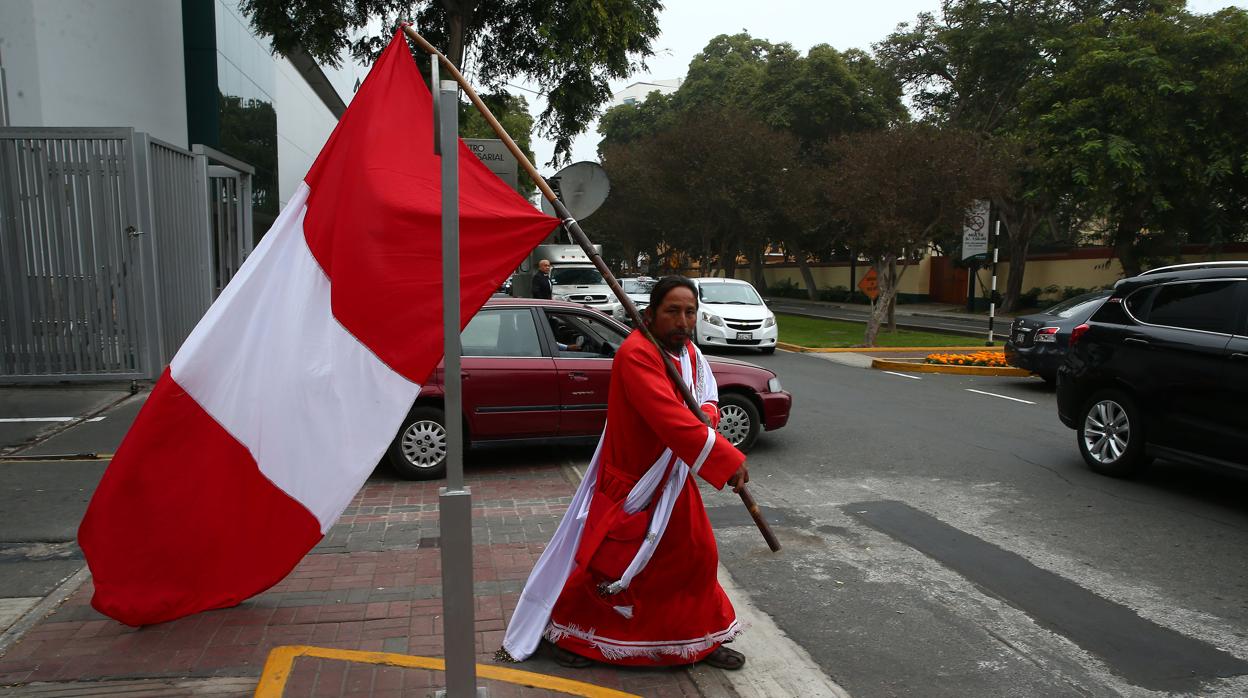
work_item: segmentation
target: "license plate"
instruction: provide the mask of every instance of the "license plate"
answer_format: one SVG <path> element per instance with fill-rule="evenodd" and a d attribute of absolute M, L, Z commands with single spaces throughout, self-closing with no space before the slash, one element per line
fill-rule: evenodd
<path fill-rule="evenodd" d="M 735 334 L 737 340 L 752 340 L 752 332 L 739 332 Z"/>
<path fill-rule="evenodd" d="M 1020 332 L 1015 334 L 1015 340 L 1018 344 L 1024 342 L 1026 337 L 1026 333 Z"/>

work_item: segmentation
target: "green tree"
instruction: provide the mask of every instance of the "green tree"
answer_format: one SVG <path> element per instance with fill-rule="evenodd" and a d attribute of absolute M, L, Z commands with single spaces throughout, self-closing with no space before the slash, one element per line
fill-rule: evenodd
<path fill-rule="evenodd" d="M 604 149 L 618 145 L 623 145 L 655 133 L 664 128 L 671 126 L 678 112 L 673 108 L 673 97 L 653 90 L 643 101 L 633 104 L 621 104 L 607 110 L 601 118 L 598 130 L 603 136 L 598 145 L 600 156 Z"/>
<path fill-rule="evenodd" d="M 602 117 L 600 153 L 615 185 L 612 196 L 620 192 L 623 163 L 647 162 L 650 181 L 672 181 L 651 194 L 670 208 L 653 213 L 662 220 L 675 220 L 693 210 L 702 212 L 683 229 L 703 232 L 679 240 L 703 260 L 704 270 L 714 265 L 727 274 L 734 274 L 737 256 L 743 252 L 752 267 L 752 279 L 762 287 L 762 253 L 768 245 L 781 242 L 798 261 L 812 298 L 817 292 L 807 263 L 811 248 L 829 247 L 827 232 L 833 229 L 810 170 L 821 151 L 818 145 L 844 133 L 881 128 L 908 118 L 900 99 L 900 84 L 863 51 L 840 52 L 826 45 L 815 46 L 804 56 L 785 43 L 775 44 L 743 33 L 714 37 L 693 60 L 678 92 L 665 96 L 652 93 L 643 103 L 615 107 Z M 688 194 L 677 201 L 664 195 L 674 189 Z M 664 143 L 660 152 L 651 152 L 655 143 Z M 633 212 L 643 209 L 635 202 L 628 207 Z"/>
<path fill-rule="evenodd" d="M 1059 48 L 1053 77 L 1031 90 L 1032 107 L 1041 114 L 1037 130 L 1048 149 L 1046 155 L 1054 186 L 1076 189 L 1089 214 L 1103 220 L 1107 238 L 1128 277 L 1139 273 L 1146 262 L 1168 254 L 1182 242 L 1232 239 L 1243 236 L 1248 213 L 1245 203 L 1248 137 L 1238 120 L 1248 106 L 1248 13 L 1233 8 L 1206 17 L 1163 6 L 1158 11 L 1081 24 Z"/>
<path fill-rule="evenodd" d="M 888 130 L 849 134 L 828 147 L 830 166 L 826 171 L 832 211 L 847 229 L 853 249 L 867 257 L 878 275 L 880 294 L 875 301 L 865 334 L 865 344 L 871 347 L 886 318 L 908 264 L 924 255 L 930 242 L 944 231 L 961 228 L 973 200 L 994 195 L 1004 182 L 1001 165 L 973 133 L 913 123 Z"/>
<path fill-rule="evenodd" d="M 874 48 L 882 63 L 905 83 L 916 108 L 930 121 L 972 131 L 984 138 L 998 141 L 994 148 L 1012 153 L 1014 165 L 1009 185 L 992 202 L 1003 223 L 1008 247 L 1009 273 L 1003 307 L 1011 310 L 1021 294 L 1027 255 L 1033 240 L 1046 229 L 1053 238 L 1064 234 L 1055 228 L 1082 193 L 1056 184 L 1047 174 L 1048 150 L 1035 128 L 1046 107 L 1029 96 L 1031 89 L 1048 81 L 1054 70 L 1054 47 L 1066 41 L 1076 26 L 1101 27 L 1119 18 L 1137 16 L 1183 4 L 1182 0 L 945 0 L 939 18 L 921 13 L 913 25 L 904 24 Z"/>
<path fill-rule="evenodd" d="M 531 162 L 535 159 L 531 147 L 531 135 L 534 121 L 524 97 L 504 92 L 483 96 L 482 100 Z M 496 135 L 483 116 L 471 104 L 462 104 L 460 110 L 460 138 L 496 139 Z M 519 190 L 527 199 L 536 189 L 536 184 L 522 168 L 518 177 Z"/>
<path fill-rule="evenodd" d="M 657 14 L 663 5 L 657 0 L 570 0 L 558 3 L 539 3 L 510 0 L 309 0 L 293 3 L 277 0 L 241 0 L 240 6 L 258 33 L 270 37 L 275 51 L 286 55 L 302 50 L 320 62 L 337 66 L 344 51 L 350 49 L 355 58 L 372 60 L 389 41 L 391 29 L 401 20 L 411 19 L 429 41 L 443 50 L 451 61 L 468 72 L 485 91 L 502 92 L 506 83 L 520 78 L 538 84 L 547 97 L 547 106 L 539 118 L 541 133 L 555 142 L 554 165 L 567 159 L 574 136 L 583 131 L 611 95 L 609 80 L 628 77 L 652 54 L 651 42 L 659 33 Z M 377 26 L 386 27 L 379 33 L 373 33 Z"/>

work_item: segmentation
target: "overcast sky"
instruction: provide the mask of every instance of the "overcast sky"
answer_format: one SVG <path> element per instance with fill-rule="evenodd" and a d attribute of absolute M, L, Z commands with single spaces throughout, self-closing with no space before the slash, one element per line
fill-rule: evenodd
<path fill-rule="evenodd" d="M 816 44 L 827 43 L 839 50 L 854 48 L 870 50 L 871 44 L 885 37 L 901 22 L 912 22 L 919 12 L 939 13 L 940 0 L 825 0 L 817 3 L 806 0 L 665 0 L 665 8 L 660 15 L 660 35 L 653 43 L 655 55 L 648 60 L 648 70 L 613 84 L 614 92 L 634 82 L 683 77 L 691 60 L 715 35 L 745 32 L 774 43 L 787 42 L 803 52 Z M 596 148 L 599 137 L 592 129 L 574 142 L 573 161 L 597 159 Z M 1248 0 L 1233 3 L 1226 0 L 1188 0 L 1190 11 L 1205 13 L 1230 5 L 1248 8 Z M 533 145 L 539 170 L 544 171 L 553 151 L 553 143 L 534 135 Z M 528 99 L 535 116 L 544 108 L 544 100 L 537 94 L 516 90 Z"/>

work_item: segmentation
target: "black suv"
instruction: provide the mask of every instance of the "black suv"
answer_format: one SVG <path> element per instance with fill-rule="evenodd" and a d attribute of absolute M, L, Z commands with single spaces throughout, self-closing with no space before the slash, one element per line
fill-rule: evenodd
<path fill-rule="evenodd" d="M 1116 476 L 1129 476 L 1157 456 L 1248 471 L 1248 261 L 1189 264 L 1160 268 L 1118 282 L 1111 296 L 1087 322 L 1071 331 L 1071 348 L 1058 373 L 1057 404 L 1062 423 L 1078 431 L 1077 444 L 1087 464 L 1096 472 Z"/>

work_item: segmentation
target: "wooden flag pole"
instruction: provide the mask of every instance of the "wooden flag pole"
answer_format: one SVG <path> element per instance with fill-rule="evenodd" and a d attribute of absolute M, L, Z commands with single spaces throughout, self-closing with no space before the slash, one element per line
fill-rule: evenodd
<path fill-rule="evenodd" d="M 649 330 L 635 305 L 614 276 L 570 212 L 506 131 L 453 63 L 408 24 L 404 22 L 401 27 L 405 34 L 423 50 L 438 57 L 441 65 L 455 80 L 487 122 L 555 209 L 564 228 L 588 256 L 626 310 L 633 323 L 654 346 L 663 360 L 667 374 L 677 387 L 690 410 L 705 424 L 710 424 L 708 419 L 669 356 Z M 781 546 L 746 487 L 741 485 L 738 493 L 771 550 L 779 551 Z"/>

